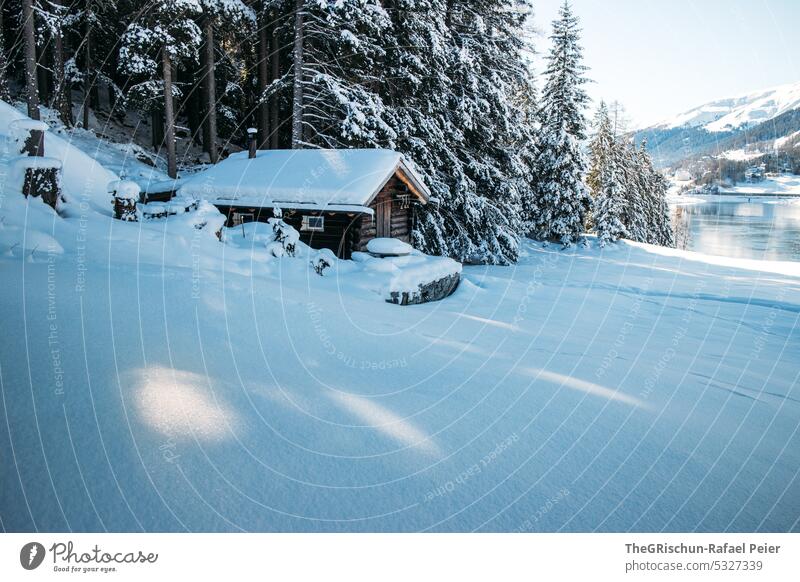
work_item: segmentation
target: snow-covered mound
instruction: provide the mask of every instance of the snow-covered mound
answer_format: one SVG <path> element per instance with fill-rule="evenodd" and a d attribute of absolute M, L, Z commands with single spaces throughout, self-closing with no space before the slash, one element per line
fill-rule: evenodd
<path fill-rule="evenodd" d="M 413 249 L 409 244 L 394 238 L 376 238 L 371 240 L 367 244 L 367 250 L 371 253 L 382 255 L 398 255 L 398 256 L 410 254 Z"/>
<path fill-rule="evenodd" d="M 744 126 L 763 122 L 774 118 L 788 111 L 800 108 L 800 82 L 798 82 L 729 98 L 712 101 L 657 124 L 652 128 L 702 127 L 711 132 L 729 131 Z"/>

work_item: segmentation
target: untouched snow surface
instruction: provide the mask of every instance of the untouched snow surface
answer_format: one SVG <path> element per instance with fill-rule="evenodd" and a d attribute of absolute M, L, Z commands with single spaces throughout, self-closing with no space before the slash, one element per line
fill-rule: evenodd
<path fill-rule="evenodd" d="M 320 278 L 302 260 L 268 259 L 248 248 L 219 244 L 203 232 L 179 245 L 185 231 L 146 227 L 138 244 L 120 233 L 137 225 L 99 223 L 89 259 L 63 234 L 55 234 L 63 249 L 2 258 L 0 369 L 2 401 L 0 516 L 4 530 L 402 531 L 799 530 L 800 513 L 800 366 L 800 263 L 747 263 L 625 243 L 601 249 L 560 250 L 528 243 L 516 267 L 466 267 L 460 288 L 446 301 L 414 307 L 391 306 L 338 271 Z M 103 229 L 113 236 L 100 243 Z"/>

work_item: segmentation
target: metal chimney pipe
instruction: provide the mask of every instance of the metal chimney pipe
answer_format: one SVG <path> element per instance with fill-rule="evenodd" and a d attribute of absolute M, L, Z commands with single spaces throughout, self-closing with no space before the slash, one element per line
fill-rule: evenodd
<path fill-rule="evenodd" d="M 248 158 L 252 159 L 256 158 L 257 146 L 257 141 L 256 137 L 257 133 L 257 128 L 247 128 L 248 138 L 248 151 L 249 149 Z"/>

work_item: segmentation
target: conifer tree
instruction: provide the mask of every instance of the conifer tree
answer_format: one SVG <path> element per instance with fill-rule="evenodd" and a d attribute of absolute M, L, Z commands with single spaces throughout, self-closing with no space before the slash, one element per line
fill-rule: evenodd
<path fill-rule="evenodd" d="M 167 169 L 170 177 L 177 177 L 177 160 L 175 146 L 175 134 L 174 97 L 181 94 L 180 90 L 173 82 L 173 67 L 179 68 L 182 59 L 195 59 L 203 36 L 195 21 L 200 12 L 200 5 L 193 0 L 158 0 L 148 6 L 141 16 L 130 24 L 121 40 L 120 61 L 120 70 L 140 80 L 128 92 L 141 103 L 153 102 L 160 96 L 163 104 L 165 132 L 164 143 L 167 156 Z"/>
<path fill-rule="evenodd" d="M 553 240 L 568 245 L 576 241 L 584 231 L 585 221 L 591 206 L 591 200 L 583 183 L 585 162 L 580 143 L 585 137 L 585 120 L 583 111 L 589 98 L 584 89 L 586 68 L 582 63 L 582 49 L 579 43 L 578 19 L 572 13 L 569 3 L 565 1 L 560 10 L 558 19 L 553 22 L 552 44 L 545 73 L 546 81 L 542 97 L 541 118 L 541 134 L 538 145 L 537 164 L 538 178 L 536 183 L 535 206 L 529 210 L 533 236 L 541 240 Z"/>
<path fill-rule="evenodd" d="M 202 58 L 203 65 L 202 82 L 204 89 L 205 105 L 204 103 L 205 115 L 203 122 L 206 127 L 204 134 L 207 138 L 204 145 L 210 157 L 211 164 L 218 162 L 217 141 L 218 131 L 217 116 L 216 65 L 217 36 L 225 37 L 225 30 L 232 30 L 240 32 L 252 32 L 256 18 L 254 12 L 240 0 L 200 0 L 201 11 L 198 19 L 203 35 Z M 222 29 L 219 34 L 217 29 Z"/>
<path fill-rule="evenodd" d="M 602 180 L 606 165 L 610 162 L 617 144 L 608 108 L 604 101 L 600 101 L 594 122 L 595 132 L 589 145 L 590 167 L 586 177 L 587 185 L 592 196 L 596 198 L 603 188 Z"/>
<path fill-rule="evenodd" d="M 666 179 L 654 166 L 651 157 L 646 148 L 646 142 L 643 141 L 638 152 L 638 165 L 646 190 L 646 200 L 648 221 L 646 242 L 662 246 L 675 247 L 674 234 L 669 214 L 669 208 L 666 199 L 668 184 Z"/>
<path fill-rule="evenodd" d="M 601 167 L 599 181 L 599 190 L 594 198 L 593 213 L 594 228 L 601 246 L 605 246 L 608 242 L 615 242 L 619 239 L 626 237 L 627 233 L 623 220 L 623 214 L 625 199 L 618 177 L 618 163 L 613 150 L 611 150 L 607 159 Z"/>

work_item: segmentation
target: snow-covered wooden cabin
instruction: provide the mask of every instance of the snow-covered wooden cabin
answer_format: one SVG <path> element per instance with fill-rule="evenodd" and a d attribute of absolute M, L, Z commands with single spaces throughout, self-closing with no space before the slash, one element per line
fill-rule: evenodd
<path fill-rule="evenodd" d="M 354 250 L 364 250 L 368 241 L 374 238 L 389 237 L 409 242 L 414 220 L 413 204 L 428 204 L 430 193 L 418 174 L 402 154 L 390 150 L 374 149 L 353 149 L 339 150 L 309 149 L 305 150 L 263 150 L 250 154 L 246 151 L 234 154 L 203 172 L 185 181 L 179 189 L 179 194 L 203 198 L 209 201 L 228 217 L 228 226 L 250 221 L 266 221 L 273 216 L 273 209 L 280 208 L 284 220 L 299 231 L 302 241 L 315 248 L 329 248 L 341 258 L 349 258 Z"/>

